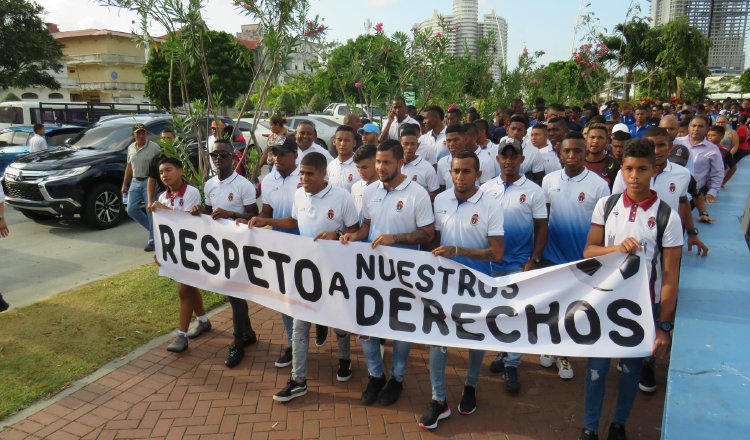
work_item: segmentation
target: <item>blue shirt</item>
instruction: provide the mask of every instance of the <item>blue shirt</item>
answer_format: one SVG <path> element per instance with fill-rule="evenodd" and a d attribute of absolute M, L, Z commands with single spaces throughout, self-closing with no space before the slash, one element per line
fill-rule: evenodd
<path fill-rule="evenodd" d="M 628 128 L 631 136 L 633 138 L 641 138 L 647 129 L 651 128 L 651 124 L 647 122 L 641 127 L 640 128 L 635 125 L 635 123 L 631 124 L 628 124 Z"/>

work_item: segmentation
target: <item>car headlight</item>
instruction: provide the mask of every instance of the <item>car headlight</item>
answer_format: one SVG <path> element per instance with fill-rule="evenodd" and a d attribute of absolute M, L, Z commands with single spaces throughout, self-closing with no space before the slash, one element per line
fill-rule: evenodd
<path fill-rule="evenodd" d="M 89 166 L 84 166 L 80 167 L 74 168 L 51 171 L 45 176 L 41 179 L 47 181 L 52 181 L 61 180 L 80 175 L 86 171 L 91 167 Z"/>

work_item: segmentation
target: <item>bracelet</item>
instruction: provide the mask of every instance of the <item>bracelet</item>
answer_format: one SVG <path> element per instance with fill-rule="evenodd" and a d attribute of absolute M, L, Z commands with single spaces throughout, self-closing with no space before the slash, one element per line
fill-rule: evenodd
<path fill-rule="evenodd" d="M 701 216 L 709 217 L 709 213 L 706 211 L 702 211 L 699 213 L 700 215 Z"/>

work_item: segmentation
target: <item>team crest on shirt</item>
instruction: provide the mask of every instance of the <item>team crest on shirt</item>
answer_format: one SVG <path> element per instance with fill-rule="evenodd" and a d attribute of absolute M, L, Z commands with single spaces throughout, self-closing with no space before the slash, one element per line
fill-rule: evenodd
<path fill-rule="evenodd" d="M 585 194 L 584 192 L 580 192 L 579 196 L 578 194 L 578 199 L 577 199 L 579 203 L 583 203 L 585 200 Z"/>
<path fill-rule="evenodd" d="M 328 219 L 332 219 L 334 218 L 335 214 L 333 209 L 329 209 L 327 213 L 327 215 Z"/>
<path fill-rule="evenodd" d="M 348 176 L 348 181 L 351 182 L 353 180 L 353 176 L 354 175 L 350 174 Z"/>
<path fill-rule="evenodd" d="M 417 175 L 413 175 L 412 177 L 412 181 L 416 182 L 417 180 Z"/>
<path fill-rule="evenodd" d="M 396 205 L 396 211 L 401 212 L 404 206 L 404 204 L 402 200 L 399 200 Z"/>
<path fill-rule="evenodd" d="M 182 206 L 184 205 L 184 200 L 181 198 L 179 201 L 179 205 Z"/>
<path fill-rule="evenodd" d="M 526 196 L 525 194 L 521 194 L 520 198 L 519 199 L 520 203 L 522 203 L 522 204 L 526 202 Z"/>
<path fill-rule="evenodd" d="M 233 201 L 234 197 L 233 193 L 230 192 L 228 195 L 228 201 Z"/>
<path fill-rule="evenodd" d="M 672 194 L 673 193 L 676 191 L 676 186 L 674 182 L 671 182 L 669 186 L 669 190 Z"/>
<path fill-rule="evenodd" d="M 650 216 L 652 217 L 649 217 L 647 224 L 650 229 L 653 229 L 656 225 L 656 220 L 654 216 Z"/>
<path fill-rule="evenodd" d="M 476 213 L 471 217 L 471 221 L 470 219 L 472 225 L 476 225 L 478 222 L 479 217 L 477 213 Z"/>

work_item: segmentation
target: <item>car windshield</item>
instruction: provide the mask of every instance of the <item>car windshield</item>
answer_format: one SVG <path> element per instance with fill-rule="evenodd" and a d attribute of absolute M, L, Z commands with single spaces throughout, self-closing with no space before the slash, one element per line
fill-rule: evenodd
<path fill-rule="evenodd" d="M 340 124 L 337 123 L 328 119 L 322 118 L 313 118 L 314 122 L 317 124 L 325 125 L 329 127 L 338 128 Z"/>
<path fill-rule="evenodd" d="M 0 107 L 0 123 L 11 124 L 23 124 L 23 112 L 21 107 L 4 106 L 6 107 Z"/>
<path fill-rule="evenodd" d="M 122 145 L 124 141 L 129 140 L 132 136 L 132 125 L 112 125 L 109 124 L 105 125 L 95 126 L 80 133 L 70 140 L 70 144 L 78 148 L 92 148 L 100 150 L 110 150 L 115 149 Z"/>

